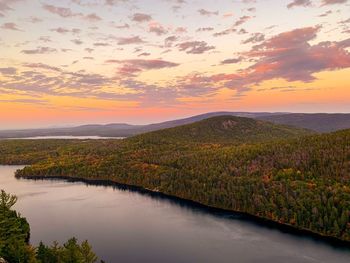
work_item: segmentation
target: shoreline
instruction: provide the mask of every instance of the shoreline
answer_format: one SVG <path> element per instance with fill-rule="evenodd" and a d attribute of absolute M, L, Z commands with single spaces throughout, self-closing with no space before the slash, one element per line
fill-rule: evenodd
<path fill-rule="evenodd" d="M 152 198 L 163 198 L 171 201 L 179 205 L 186 207 L 199 209 L 201 211 L 217 215 L 218 216 L 230 216 L 233 218 L 240 218 L 263 227 L 276 229 L 284 233 L 302 236 L 306 238 L 310 238 L 318 242 L 325 243 L 339 249 L 350 249 L 350 241 L 343 240 L 335 237 L 323 235 L 319 233 L 306 229 L 298 228 L 291 225 L 277 222 L 270 219 L 261 217 L 244 212 L 220 208 L 206 205 L 196 201 L 164 193 L 157 190 L 148 189 L 141 186 L 119 183 L 115 181 L 106 179 L 92 179 L 75 177 L 65 176 L 14 176 L 20 180 L 38 180 L 42 181 L 46 180 L 59 181 L 64 181 L 72 183 L 80 182 L 89 185 L 112 187 L 122 190 L 126 190 L 149 196 Z"/>

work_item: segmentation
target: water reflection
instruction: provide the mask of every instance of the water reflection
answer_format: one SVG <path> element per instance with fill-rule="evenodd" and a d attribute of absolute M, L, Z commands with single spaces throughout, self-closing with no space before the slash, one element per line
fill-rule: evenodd
<path fill-rule="evenodd" d="M 101 182 L 92 184 L 88 183 L 75 182 L 31 180 L 16 180 L 13 175 L 16 167 L 0 166 L 0 187 L 19 196 L 19 202 L 16 208 L 29 219 L 32 229 L 32 242 L 36 244 L 41 240 L 48 242 L 55 240 L 63 241 L 74 235 L 82 239 L 88 239 L 92 244 L 100 257 L 109 262 L 307 262 L 350 262 L 350 252 L 349 248 L 324 241 L 319 241 L 314 237 L 307 235 L 289 233 L 288 229 L 275 227 L 253 219 L 244 215 L 208 208 L 194 203 L 140 190 L 140 189 Z"/>

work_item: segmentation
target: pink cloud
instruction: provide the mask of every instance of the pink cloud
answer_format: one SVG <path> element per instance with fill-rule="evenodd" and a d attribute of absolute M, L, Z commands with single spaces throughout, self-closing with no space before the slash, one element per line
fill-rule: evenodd
<path fill-rule="evenodd" d="M 13 10 L 13 8 L 11 6 L 16 3 L 19 2 L 24 1 L 22 0 L 1 0 L 0 3 L 0 17 L 6 16 L 5 15 L 5 13 L 11 10 Z"/>
<path fill-rule="evenodd" d="M 179 64 L 177 63 L 172 62 L 159 59 L 140 59 L 118 60 L 112 59 L 110 60 L 105 61 L 105 63 L 112 63 L 121 64 L 121 67 L 119 67 L 118 72 L 120 75 L 125 76 L 131 77 L 136 76 L 136 74 L 143 72 L 141 71 L 154 70 L 166 68 L 170 68 L 179 66 Z M 147 57 L 150 54 L 146 53 Z"/>
<path fill-rule="evenodd" d="M 5 23 L 0 27 L 3 29 L 17 31 L 21 31 L 17 26 L 15 23 L 7 22 L 9 23 Z"/>
<path fill-rule="evenodd" d="M 144 41 L 138 36 L 134 36 L 130 37 L 125 37 L 119 38 L 117 43 L 118 45 L 122 45 L 139 44 L 144 43 Z"/>
<path fill-rule="evenodd" d="M 322 0 L 322 5 L 329 5 L 338 4 L 342 4 L 348 2 L 348 0 Z"/>
<path fill-rule="evenodd" d="M 166 34 L 168 31 L 165 27 L 160 24 L 160 23 L 154 21 L 150 23 L 149 24 L 149 32 L 154 33 L 159 36 L 162 35 Z"/>
<path fill-rule="evenodd" d="M 137 22 L 147 22 L 152 20 L 152 19 L 151 15 L 146 14 L 142 13 L 136 13 L 132 15 L 131 20 Z"/>
<path fill-rule="evenodd" d="M 204 9 L 200 9 L 199 8 L 198 13 L 203 16 L 208 16 L 217 15 L 220 13 L 217 11 L 211 11 Z"/>
<path fill-rule="evenodd" d="M 180 51 L 184 51 L 189 54 L 202 54 L 208 51 L 215 49 L 215 47 L 214 46 L 210 46 L 204 41 L 190 41 L 186 42 L 183 42 L 177 45 L 177 46 Z"/>
<path fill-rule="evenodd" d="M 294 0 L 288 4 L 287 7 L 288 9 L 289 7 L 289 9 L 297 6 L 301 6 L 306 7 L 311 6 L 311 4 L 312 4 L 310 0 Z"/>
<path fill-rule="evenodd" d="M 184 77 L 183 84 L 187 83 L 188 86 L 195 87 L 203 86 L 208 87 L 226 87 L 237 91 L 237 97 L 243 96 L 245 92 L 249 91 L 251 86 L 259 84 L 264 81 L 274 79 L 284 79 L 288 81 L 295 81 L 310 82 L 316 79 L 314 74 L 319 72 L 337 70 L 346 68 L 350 68 L 350 54 L 347 50 L 350 46 L 350 38 L 342 41 L 330 41 L 322 42 L 312 45 L 308 41 L 315 40 L 321 27 L 316 26 L 297 29 L 279 34 L 253 47 L 250 51 L 240 54 L 243 57 L 224 59 L 221 64 L 239 63 L 242 59 L 254 62 L 250 67 L 239 70 L 235 73 L 229 74 L 219 74 L 208 76 L 198 74 Z"/>

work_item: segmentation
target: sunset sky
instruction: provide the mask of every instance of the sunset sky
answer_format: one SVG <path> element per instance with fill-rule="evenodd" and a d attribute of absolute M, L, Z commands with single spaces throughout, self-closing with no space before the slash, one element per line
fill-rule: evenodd
<path fill-rule="evenodd" d="M 344 0 L 149 0 L 64 0 L 57 1 L 40 0 L 0 0 L 0 129 L 59 126 L 93 123 L 125 122 L 130 123 L 149 123 L 215 111 L 350 112 L 350 1 Z"/>

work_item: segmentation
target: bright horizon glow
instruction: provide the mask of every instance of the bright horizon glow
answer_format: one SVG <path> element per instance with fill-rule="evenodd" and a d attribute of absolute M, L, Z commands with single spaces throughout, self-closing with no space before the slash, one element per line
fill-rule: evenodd
<path fill-rule="evenodd" d="M 265 112 L 350 113 L 350 4 L 348 0 L 289 0 L 285 1 L 269 0 L 224 0 L 220 1 L 176 0 L 99 0 L 41 0 L 0 0 L 0 130 L 10 129 L 75 126 L 85 124 L 127 123 L 132 124 L 147 124 L 182 118 L 214 111 Z"/>

